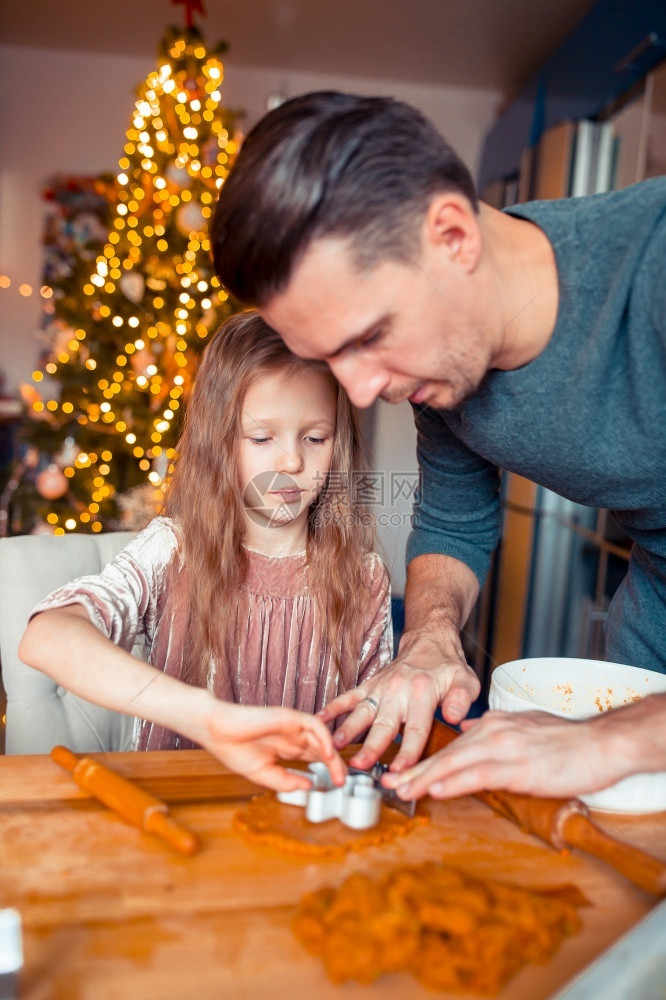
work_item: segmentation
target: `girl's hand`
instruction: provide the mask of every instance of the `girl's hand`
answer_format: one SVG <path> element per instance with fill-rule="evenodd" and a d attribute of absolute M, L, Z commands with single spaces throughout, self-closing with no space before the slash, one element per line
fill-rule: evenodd
<path fill-rule="evenodd" d="M 331 734 L 320 718 L 291 708 L 243 706 L 217 701 L 206 722 L 208 737 L 203 740 L 203 746 L 231 769 L 258 783 L 279 791 L 286 791 L 312 787 L 305 777 L 292 774 L 277 764 L 278 759 L 289 760 L 322 761 L 328 765 L 333 782 L 342 786 L 346 775 L 346 766 L 333 746 Z"/>

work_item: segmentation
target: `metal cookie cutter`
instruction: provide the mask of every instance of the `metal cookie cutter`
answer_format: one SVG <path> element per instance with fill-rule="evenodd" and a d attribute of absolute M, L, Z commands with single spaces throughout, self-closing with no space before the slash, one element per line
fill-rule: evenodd
<path fill-rule="evenodd" d="M 370 774 L 348 774 L 343 786 L 337 787 L 333 785 L 328 768 L 322 761 L 308 764 L 308 771 L 289 769 L 292 773 L 307 777 L 312 782 L 312 788 L 277 793 L 278 800 L 284 803 L 304 807 L 307 819 L 314 823 L 320 823 L 337 817 L 345 825 L 353 829 L 362 829 L 369 828 L 377 824 L 380 813 L 382 797 Z"/>

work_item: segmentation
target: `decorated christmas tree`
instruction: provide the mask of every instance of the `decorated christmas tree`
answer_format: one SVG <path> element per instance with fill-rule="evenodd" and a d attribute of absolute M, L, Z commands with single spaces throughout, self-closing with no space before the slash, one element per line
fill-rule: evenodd
<path fill-rule="evenodd" d="M 5 499 L 8 533 L 98 531 L 142 527 L 159 506 L 160 488 L 174 454 L 182 411 L 200 354 L 211 333 L 234 308 L 214 276 L 207 233 L 209 217 L 237 147 L 235 128 L 237 114 L 222 107 L 223 44 L 208 50 L 198 29 L 192 25 L 189 3 L 187 29 L 168 28 L 160 48 L 158 66 L 140 87 L 116 177 L 100 178 L 87 186 L 70 182 L 69 252 L 47 256 L 45 350 L 42 368 L 33 373 L 33 384 L 22 388 L 27 415 L 21 433 L 22 460 Z M 59 205 L 68 204 L 59 191 Z"/>

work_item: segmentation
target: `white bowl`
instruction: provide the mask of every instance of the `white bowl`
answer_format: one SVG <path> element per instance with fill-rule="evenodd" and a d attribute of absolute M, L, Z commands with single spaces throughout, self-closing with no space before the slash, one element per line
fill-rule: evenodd
<path fill-rule="evenodd" d="M 637 700 L 652 693 L 666 692 L 666 674 L 616 663 L 574 658 L 540 657 L 512 661 L 497 668 L 493 672 L 489 695 L 489 708 L 512 712 L 542 710 L 561 717 L 586 718 Z M 639 813 L 666 810 L 666 772 L 632 775 L 601 791 L 579 796 L 591 808 L 610 812 Z"/>

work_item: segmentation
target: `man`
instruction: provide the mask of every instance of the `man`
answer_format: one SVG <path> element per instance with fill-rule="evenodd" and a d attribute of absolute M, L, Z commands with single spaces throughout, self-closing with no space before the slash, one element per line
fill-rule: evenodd
<path fill-rule="evenodd" d="M 666 281 L 666 180 L 657 180 L 606 196 L 520 206 L 502 213 L 478 202 L 469 170 L 418 111 L 389 99 L 320 92 L 293 99 L 263 118 L 248 136 L 221 193 L 211 232 L 217 271 L 224 285 L 242 301 L 255 305 L 297 355 L 325 359 L 356 405 L 407 400 L 414 406 L 422 481 L 419 524 L 410 537 L 405 630 L 396 660 L 380 677 L 336 699 L 322 713 L 326 720 L 350 713 L 335 735 L 339 748 L 371 727 L 354 764 L 367 768 L 404 726 L 402 745 L 388 782 L 405 794 L 459 795 L 485 786 L 568 795 L 601 788 L 636 770 L 666 770 L 666 696 L 658 696 L 590 722 L 563 722 L 536 712 L 514 717 L 489 712 L 447 750 L 411 770 L 423 748 L 437 704 L 449 722 L 461 722 L 480 687 L 463 656 L 459 635 L 483 580 L 499 530 L 498 467 L 518 472 L 578 502 L 611 509 L 635 543 L 627 577 L 609 611 L 608 658 L 666 671 Z"/>

